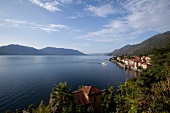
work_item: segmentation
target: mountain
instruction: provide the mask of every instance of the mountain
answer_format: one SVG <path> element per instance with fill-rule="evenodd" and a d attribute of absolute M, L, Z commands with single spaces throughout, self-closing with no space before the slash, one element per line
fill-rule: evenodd
<path fill-rule="evenodd" d="M 117 49 L 107 55 L 114 55 L 112 56 L 121 55 L 140 55 L 151 54 L 152 50 L 154 49 L 158 49 L 166 47 L 166 45 L 170 43 L 170 31 L 167 31 L 167 32 L 160 34 L 158 34 L 138 44 L 134 45 L 127 45 L 119 49 Z"/>
<path fill-rule="evenodd" d="M 0 48 L 0 55 L 85 55 L 85 54 L 76 50 L 71 49 L 57 48 L 48 47 L 43 49 L 38 50 L 38 49 L 31 47 L 24 46 L 11 44 L 12 45 L 2 46 Z"/>
<path fill-rule="evenodd" d="M 50 55 L 85 55 L 85 54 L 77 50 L 70 49 L 58 48 L 51 47 L 47 47 L 39 50 L 41 51 L 45 54 Z"/>
<path fill-rule="evenodd" d="M 33 48 L 34 47 L 29 47 L 18 45 L 10 44 L 12 45 L 5 46 L 1 46 L 0 49 L 0 55 L 34 55 L 39 54 L 39 55 L 43 53 L 37 49 Z"/>

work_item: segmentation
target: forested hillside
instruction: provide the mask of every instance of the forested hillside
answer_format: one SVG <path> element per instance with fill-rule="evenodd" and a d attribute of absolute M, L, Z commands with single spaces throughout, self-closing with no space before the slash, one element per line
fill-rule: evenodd
<path fill-rule="evenodd" d="M 108 55 L 115 55 L 113 56 L 120 55 L 139 55 L 143 54 L 141 55 L 151 54 L 151 53 L 154 48 L 157 49 L 163 48 L 166 47 L 167 44 L 170 43 L 170 31 L 167 31 L 167 32 L 160 34 L 154 36 L 146 40 L 141 43 L 134 45 L 127 45 L 119 49 L 115 50 L 111 53 Z"/>
<path fill-rule="evenodd" d="M 154 50 L 152 58 L 152 65 L 151 69 L 147 70 L 143 70 L 136 78 L 133 78 L 129 80 L 120 86 L 119 91 L 118 91 L 116 96 L 117 112 L 125 113 L 128 112 L 137 112 L 160 113 L 164 112 L 165 113 L 169 113 L 170 111 L 170 45 L 169 43 L 168 47 L 161 49 Z"/>

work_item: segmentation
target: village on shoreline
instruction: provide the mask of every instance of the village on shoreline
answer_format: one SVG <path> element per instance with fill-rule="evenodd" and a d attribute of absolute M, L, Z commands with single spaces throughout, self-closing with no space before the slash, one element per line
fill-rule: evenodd
<path fill-rule="evenodd" d="M 147 69 L 151 67 L 151 57 L 149 56 L 140 56 L 142 57 L 136 56 L 115 56 L 111 58 L 110 57 L 109 61 L 114 62 L 121 67 L 125 69 L 133 70 L 136 71 L 140 72 L 142 68 L 143 69 Z"/>

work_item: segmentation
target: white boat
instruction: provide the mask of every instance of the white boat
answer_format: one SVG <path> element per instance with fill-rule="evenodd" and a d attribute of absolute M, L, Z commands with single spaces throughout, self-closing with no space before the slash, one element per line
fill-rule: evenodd
<path fill-rule="evenodd" d="M 103 65 L 108 65 L 104 62 L 100 63 Z"/>

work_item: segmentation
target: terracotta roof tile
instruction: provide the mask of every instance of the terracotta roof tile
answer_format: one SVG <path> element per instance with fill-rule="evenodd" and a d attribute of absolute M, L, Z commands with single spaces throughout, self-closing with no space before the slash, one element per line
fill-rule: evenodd
<path fill-rule="evenodd" d="M 91 89 L 89 93 L 91 95 L 95 94 L 99 94 L 103 92 L 97 88 L 93 86 L 91 86 Z"/>
<path fill-rule="evenodd" d="M 81 91 L 83 91 L 87 96 L 89 94 L 91 87 L 92 86 L 86 86 L 78 90 Z"/>
<path fill-rule="evenodd" d="M 73 91 L 74 101 L 80 105 L 86 105 L 91 103 L 89 100 L 89 96 L 88 98 L 89 95 L 100 94 L 102 91 L 93 86 L 88 86 L 84 87 L 74 92 Z"/>
<path fill-rule="evenodd" d="M 90 95 L 102 93 L 100 92 L 102 91 L 97 88 L 93 86 L 86 86 L 86 87 L 79 89 L 79 91 L 83 91 L 86 95 Z"/>
<path fill-rule="evenodd" d="M 91 103 L 88 99 L 88 98 L 84 92 L 82 91 L 78 91 L 73 93 L 74 99 L 74 101 L 80 105 L 84 105 L 91 104 Z"/>

